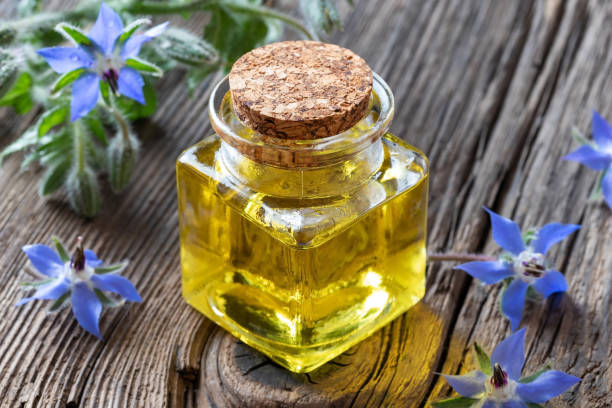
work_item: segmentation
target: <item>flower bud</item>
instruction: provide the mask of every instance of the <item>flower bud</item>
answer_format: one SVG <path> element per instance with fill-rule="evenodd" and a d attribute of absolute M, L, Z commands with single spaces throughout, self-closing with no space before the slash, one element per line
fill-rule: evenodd
<path fill-rule="evenodd" d="M 184 30 L 174 28 L 170 28 L 160 37 L 159 48 L 170 57 L 185 64 L 197 66 L 202 65 L 213 65 L 217 63 L 219 59 L 219 55 L 217 51 L 211 44 L 199 37 L 193 35 Z"/>
<path fill-rule="evenodd" d="M 18 67 L 14 60 L 10 55 L 6 54 L 0 54 L 0 98 L 2 98 L 13 86 L 17 77 L 19 72 Z"/>
<path fill-rule="evenodd" d="M 98 213 L 101 206 L 101 196 L 96 175 L 89 167 L 79 171 L 75 166 L 70 172 L 66 181 L 66 186 L 69 202 L 74 211 L 83 216 L 88 217 L 93 217 Z"/>
<path fill-rule="evenodd" d="M 129 183 L 134 167 L 139 155 L 140 144 L 137 138 L 130 132 L 126 137 L 119 133 L 111 140 L 107 151 L 109 175 L 110 184 L 113 191 L 117 193 L 123 190 Z"/>
<path fill-rule="evenodd" d="M 0 46 L 7 46 L 11 44 L 14 40 L 16 36 L 17 32 L 13 27 L 3 24 L 5 25 L 0 25 Z"/>

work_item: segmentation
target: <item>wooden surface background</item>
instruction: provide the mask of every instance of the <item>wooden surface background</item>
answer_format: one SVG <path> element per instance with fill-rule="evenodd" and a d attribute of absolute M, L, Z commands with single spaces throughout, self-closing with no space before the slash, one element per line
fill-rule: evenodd
<path fill-rule="evenodd" d="M 145 151 L 129 191 L 121 196 L 106 195 L 103 212 L 92 222 L 76 217 L 59 198 L 42 201 L 37 194 L 38 171 L 19 173 L 19 156 L 6 161 L 0 177 L 0 407 L 167 407 L 288 406 L 423 407 L 451 392 L 435 372 L 460 373 L 474 368 L 470 347 L 475 340 L 489 350 L 511 332 L 499 309 L 500 287 L 484 287 L 448 264 L 429 264 L 427 294 L 422 303 L 358 346 L 310 375 L 294 375 L 282 370 L 214 326 L 181 299 L 174 165 L 178 153 L 210 132 L 206 109 L 210 81 L 189 100 L 178 71 L 161 80 L 159 112 L 150 120 L 137 125 Z M 609 407 L 612 403 L 611 289 L 612 283 L 612 212 L 602 203 L 587 200 L 597 177 L 593 171 L 559 159 L 577 146 L 569 135 L 572 124 L 588 133 L 593 108 L 612 121 L 612 1 L 578 0 L 448 0 L 360 1 L 347 16 L 345 30 L 331 40 L 357 52 L 390 84 L 395 93 L 397 112 L 391 129 L 401 137 L 428 153 L 432 164 L 429 227 L 429 251 L 496 251 L 482 205 L 487 205 L 525 226 L 538 226 L 554 221 L 583 224 L 582 230 L 554 248 L 550 258 L 569 280 L 569 294 L 527 306 L 523 326 L 527 328 L 527 373 L 554 359 L 554 366 L 584 379 L 580 384 L 548 405 L 558 407 Z M 21 270 L 27 259 L 19 248 L 26 243 L 48 242 L 53 233 L 71 241 L 81 233 L 105 261 L 129 259 L 133 262 L 125 274 L 138 286 L 145 302 L 102 313 L 103 343 L 79 328 L 69 311 L 48 315 L 43 304 L 35 302 L 19 308 L 12 306 L 23 294 L 17 283 L 28 278 Z M 32 122 L 35 112 L 21 118 L 6 108 L 0 111 L 0 147 L 6 146 Z M 0 10 L 4 18 L 13 12 L 13 0 L 2 0 Z"/>

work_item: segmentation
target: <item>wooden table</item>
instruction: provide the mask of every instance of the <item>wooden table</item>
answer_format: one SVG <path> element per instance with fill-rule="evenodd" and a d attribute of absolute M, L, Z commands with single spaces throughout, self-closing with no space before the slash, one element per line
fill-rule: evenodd
<path fill-rule="evenodd" d="M 211 81 L 204 84 L 190 100 L 178 71 L 161 80 L 158 114 L 136 127 L 143 140 L 143 156 L 129 191 L 119 197 L 106 192 L 103 212 L 91 222 L 73 215 L 60 197 L 44 201 L 36 194 L 40 171 L 19 172 L 20 159 L 14 156 L 3 165 L 0 180 L 0 406 L 166 407 L 286 406 L 423 407 L 451 391 L 435 372 L 462 373 L 475 367 L 470 347 L 475 340 L 489 350 L 511 332 L 499 310 L 500 286 L 485 287 L 448 264 L 429 264 L 427 294 L 422 303 L 341 357 L 308 375 L 294 375 L 282 370 L 211 323 L 181 299 L 174 162 L 180 152 L 211 132 L 206 110 Z M 572 124 L 588 133 L 593 108 L 612 121 L 612 2 L 598 1 L 361 0 L 347 17 L 345 30 L 331 39 L 361 54 L 394 89 L 397 109 L 392 129 L 398 135 L 428 153 L 432 163 L 428 250 L 495 253 L 488 220 L 480 206 L 486 205 L 526 226 L 538 226 L 554 221 L 583 224 L 583 228 L 549 253 L 555 266 L 565 273 L 570 286 L 568 295 L 527 305 L 523 326 L 527 328 L 527 373 L 553 359 L 555 367 L 583 378 L 581 383 L 549 405 L 557 407 L 609 407 L 612 403 L 612 296 L 612 212 L 602 203 L 587 200 L 596 180 L 596 173 L 560 158 L 577 146 L 570 136 Z M 71 240 L 81 233 L 104 260 L 131 259 L 131 265 L 125 272 L 142 293 L 145 302 L 103 312 L 101 323 L 104 343 L 80 329 L 69 311 L 48 315 L 41 301 L 17 308 L 12 305 L 23 295 L 17 283 L 28 278 L 21 270 L 27 259 L 19 248 L 26 243 L 49 242 L 52 233 Z M 6 108 L 0 112 L 0 147 L 6 146 L 34 120 L 34 113 L 21 118 Z"/>

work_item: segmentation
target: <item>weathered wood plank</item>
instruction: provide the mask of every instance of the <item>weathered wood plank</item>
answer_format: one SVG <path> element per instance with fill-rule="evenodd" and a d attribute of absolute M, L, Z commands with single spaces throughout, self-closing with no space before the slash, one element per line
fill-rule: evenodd
<path fill-rule="evenodd" d="M 130 190 L 122 196 L 107 195 L 102 215 L 89 223 L 73 215 L 60 200 L 38 200 L 35 172 L 19 174 L 19 158 L 8 159 L 0 174 L 0 244 L 0 334 L 0 406 L 191 406 L 425 406 L 428 399 L 448 394 L 448 388 L 433 372 L 464 372 L 473 367 L 468 347 L 475 340 L 488 349 L 509 334 L 509 327 L 498 310 L 499 290 L 481 286 L 448 265 L 431 264 L 428 273 L 428 294 L 422 304 L 327 366 L 308 376 L 291 375 L 271 365 L 188 307 L 181 299 L 174 178 L 174 161 L 180 151 L 210 132 L 206 111 L 207 86 L 202 86 L 191 100 L 179 83 L 181 73 L 172 73 L 160 83 L 160 107 L 153 120 L 138 125 L 145 152 Z M 528 371 L 553 358 L 557 367 L 585 379 L 579 386 L 553 403 L 561 407 L 606 407 L 612 403 L 611 295 L 611 213 L 603 204 L 587 202 L 596 175 L 574 164 L 559 161 L 573 146 L 568 130 L 574 123 L 587 130 L 592 108 L 612 119 L 610 39 L 612 7 L 608 2 L 580 0 L 532 1 L 397 0 L 381 2 L 359 1 L 335 41 L 360 53 L 395 91 L 397 110 L 392 130 L 429 154 L 432 162 L 429 245 L 431 250 L 495 251 L 481 207 L 484 203 L 527 226 L 556 221 L 583 223 L 582 231 L 550 254 L 570 282 L 570 295 L 528 306 L 524 323 L 528 331 Z M 68 312 L 48 316 L 37 303 L 16 309 L 12 306 L 21 296 L 17 283 L 26 277 L 19 270 L 26 260 L 18 247 L 29 242 L 46 241 L 52 233 L 71 238 L 81 233 L 106 260 L 132 259 L 132 266 L 125 272 L 141 291 L 145 303 L 103 313 L 101 328 L 106 341 L 102 343 L 82 331 Z M 4 109 L 0 114 L 0 147 L 5 146 L 27 126 L 33 115 L 21 118 Z"/>

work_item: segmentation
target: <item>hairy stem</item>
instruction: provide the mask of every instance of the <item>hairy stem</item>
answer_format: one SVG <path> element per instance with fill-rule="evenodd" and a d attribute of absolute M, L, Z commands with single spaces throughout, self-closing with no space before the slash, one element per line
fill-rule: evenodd
<path fill-rule="evenodd" d="M 84 172 L 86 167 L 86 155 L 85 148 L 84 131 L 80 120 L 78 120 L 73 123 L 74 141 L 74 146 L 75 162 L 77 167 L 77 171 L 80 173 Z"/>
<path fill-rule="evenodd" d="M 112 106 L 107 106 L 108 110 L 112 115 L 117 123 L 119 127 L 119 131 L 120 131 L 124 140 L 128 138 L 129 136 L 129 125 L 124 116 L 118 111 L 116 107 Z"/>
<path fill-rule="evenodd" d="M 436 253 L 432 254 L 428 254 L 428 261 L 452 261 L 461 262 L 482 261 L 489 262 L 493 261 L 497 261 L 496 257 L 478 254 L 458 253 Z"/>

